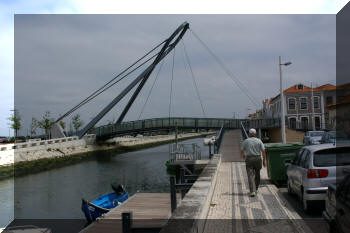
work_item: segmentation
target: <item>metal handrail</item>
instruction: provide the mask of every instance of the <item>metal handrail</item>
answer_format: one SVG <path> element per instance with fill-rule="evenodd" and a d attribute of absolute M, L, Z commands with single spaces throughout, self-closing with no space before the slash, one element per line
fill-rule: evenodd
<path fill-rule="evenodd" d="M 243 124 L 243 122 L 241 122 L 241 124 L 243 131 L 245 135 L 245 138 L 248 138 L 248 136 Z"/>
<path fill-rule="evenodd" d="M 180 144 L 174 143 L 169 145 L 169 158 L 170 162 L 173 162 L 181 160 L 191 161 L 200 160 L 201 158 L 201 152 L 200 147 L 196 144 L 195 143 L 189 144 Z"/>
<path fill-rule="evenodd" d="M 233 128 L 237 129 L 241 128 L 244 122 L 246 122 L 246 127 L 263 128 L 274 128 L 280 126 L 280 119 L 254 119 L 252 120 L 242 119 L 214 118 L 175 118 L 158 118 L 148 119 L 126 122 L 124 122 L 118 125 L 113 124 L 96 127 L 92 132 L 100 136 L 111 134 L 115 134 L 123 132 L 129 132 L 141 130 L 147 131 L 147 130 L 159 128 L 175 128 L 175 122 L 177 122 L 177 127 L 182 128 L 219 128 L 221 129 L 223 125 L 227 128 Z"/>
<path fill-rule="evenodd" d="M 218 132 L 214 145 L 214 153 L 218 153 L 219 151 L 219 150 L 221 143 L 224 131 L 224 124 L 222 124 L 222 125 L 219 132 Z"/>

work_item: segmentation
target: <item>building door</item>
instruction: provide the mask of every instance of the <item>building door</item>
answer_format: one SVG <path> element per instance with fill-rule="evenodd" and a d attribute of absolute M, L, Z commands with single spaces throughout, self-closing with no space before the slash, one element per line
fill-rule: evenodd
<path fill-rule="evenodd" d="M 316 130 L 320 130 L 321 126 L 320 117 L 319 116 L 315 116 L 314 118 L 315 124 L 315 128 Z"/>
<path fill-rule="evenodd" d="M 292 129 L 296 129 L 296 118 L 289 118 L 289 128 Z"/>
<path fill-rule="evenodd" d="M 308 117 L 301 117 L 301 128 L 307 130 L 308 128 Z"/>

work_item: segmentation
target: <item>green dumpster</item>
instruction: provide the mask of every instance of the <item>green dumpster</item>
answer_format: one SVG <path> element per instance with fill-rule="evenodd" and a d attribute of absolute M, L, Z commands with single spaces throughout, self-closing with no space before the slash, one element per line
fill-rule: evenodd
<path fill-rule="evenodd" d="M 295 142 L 291 143 L 284 143 L 286 144 L 278 143 L 268 143 L 264 144 L 266 151 L 267 172 L 269 177 L 271 181 L 277 184 L 281 184 L 285 182 L 287 178 L 286 175 L 287 166 L 285 164 L 285 160 L 294 160 L 296 156 L 299 151 L 304 145 L 303 143 L 299 142 Z"/>

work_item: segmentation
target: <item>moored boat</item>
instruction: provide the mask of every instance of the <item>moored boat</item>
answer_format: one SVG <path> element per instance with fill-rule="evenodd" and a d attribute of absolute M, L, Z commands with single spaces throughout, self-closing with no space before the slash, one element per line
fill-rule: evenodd
<path fill-rule="evenodd" d="M 112 209 L 116 207 L 128 199 L 128 192 L 124 189 L 122 185 L 120 185 L 116 188 L 112 185 L 113 191 L 115 192 L 106 194 L 90 202 L 83 198 L 82 201 L 82 211 L 83 211 L 88 222 L 90 222 L 94 221 L 103 214 L 107 213 L 108 212 Z"/>

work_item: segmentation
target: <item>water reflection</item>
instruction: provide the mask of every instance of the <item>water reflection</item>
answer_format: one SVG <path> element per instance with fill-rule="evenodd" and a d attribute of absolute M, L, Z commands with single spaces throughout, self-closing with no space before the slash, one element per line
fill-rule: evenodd
<path fill-rule="evenodd" d="M 92 159 L 76 164 L 64 167 L 22 177 L 15 179 L 15 214 L 16 218 L 65 219 L 77 219 L 84 218 L 83 214 L 80 209 L 82 197 L 92 200 L 99 196 L 108 192 L 112 192 L 110 185 L 112 182 L 124 184 L 131 195 L 137 192 L 169 192 L 169 179 L 166 170 L 165 162 L 168 158 L 169 145 L 164 145 L 156 147 L 134 152 L 117 155 L 104 155 L 97 159 Z M 196 143 L 201 146 L 203 159 L 208 158 L 208 148 L 203 146 L 203 138 L 187 140 L 186 143 Z M 0 181 L 0 187 L 4 186 L 8 189 L 10 185 L 5 182 L 9 181 Z M 12 203 L 9 197 L 0 196 L 7 203 Z M 10 215 L 10 208 L 5 209 L 2 214 L 6 215 Z M 2 216 L 0 221 L 4 222 Z"/>

